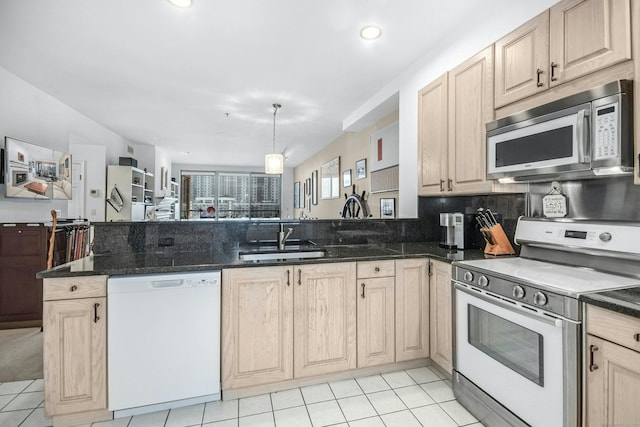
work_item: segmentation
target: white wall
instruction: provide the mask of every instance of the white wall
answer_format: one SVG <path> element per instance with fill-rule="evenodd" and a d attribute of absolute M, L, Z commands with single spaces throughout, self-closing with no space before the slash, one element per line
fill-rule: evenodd
<path fill-rule="evenodd" d="M 0 138 L 8 136 L 31 143 L 48 147 L 61 151 L 68 151 L 71 144 L 100 145 L 106 150 L 96 150 L 87 157 L 89 161 L 94 157 L 99 162 L 105 155 L 107 163 L 116 163 L 118 156 L 125 156 L 128 141 L 42 91 L 0 67 Z M 68 202 L 64 200 L 32 200 L 5 198 L 5 186 L 0 184 L 0 222 L 46 222 L 51 220 L 50 210 L 59 209 L 63 218 L 67 216 Z M 92 168 L 88 166 L 86 172 L 88 182 L 104 181 L 105 168 Z M 104 184 L 102 189 L 102 205 L 104 205 Z M 86 201 L 92 199 L 87 195 Z M 5 145 L 2 139 L 0 146 Z"/>
<path fill-rule="evenodd" d="M 509 7 L 508 11 L 500 9 L 500 4 L 513 4 L 514 0 L 494 0 L 486 7 L 493 7 L 496 12 L 491 18 L 479 23 L 475 22 L 461 30 L 460 34 L 451 34 L 447 40 L 451 43 L 443 45 L 438 49 L 424 55 L 404 72 L 381 89 L 343 121 L 343 129 L 350 131 L 360 130 L 382 116 L 389 108 L 383 108 L 386 102 L 399 94 L 400 185 L 398 215 L 403 218 L 417 217 L 417 196 L 418 174 L 417 170 L 418 104 L 417 94 L 420 89 L 441 75 L 496 41 L 522 24 L 555 4 L 558 0 L 517 1 L 518 7 Z"/>

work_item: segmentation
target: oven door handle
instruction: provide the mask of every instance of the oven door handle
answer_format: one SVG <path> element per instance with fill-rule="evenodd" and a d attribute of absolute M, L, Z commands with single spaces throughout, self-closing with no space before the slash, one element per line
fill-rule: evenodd
<path fill-rule="evenodd" d="M 488 296 L 487 296 L 483 290 L 474 291 L 470 291 L 467 286 L 454 281 L 454 287 L 462 292 L 479 299 L 499 306 L 509 311 L 552 326 L 559 327 L 563 327 L 563 322 L 567 322 L 577 324 L 581 323 L 569 319 L 557 317 L 555 319 L 549 316 L 540 314 L 523 309 L 508 303 L 500 299 Z"/>

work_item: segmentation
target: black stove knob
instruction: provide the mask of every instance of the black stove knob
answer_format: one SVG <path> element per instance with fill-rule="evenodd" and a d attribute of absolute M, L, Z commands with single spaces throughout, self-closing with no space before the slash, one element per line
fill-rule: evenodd
<path fill-rule="evenodd" d="M 482 286 L 483 287 L 487 287 L 489 284 L 489 280 L 486 276 L 482 275 L 478 278 L 478 285 Z"/>
<path fill-rule="evenodd" d="M 547 304 L 547 298 L 545 294 L 541 292 L 537 291 L 534 293 L 533 300 L 534 304 L 539 306 L 543 306 Z"/>
<path fill-rule="evenodd" d="M 463 279 L 468 282 L 473 282 L 474 276 L 471 272 L 467 271 L 466 271 L 463 276 Z"/>
<path fill-rule="evenodd" d="M 512 293 L 513 297 L 517 299 L 523 299 L 526 293 L 523 287 L 519 285 L 515 285 L 513 288 Z"/>

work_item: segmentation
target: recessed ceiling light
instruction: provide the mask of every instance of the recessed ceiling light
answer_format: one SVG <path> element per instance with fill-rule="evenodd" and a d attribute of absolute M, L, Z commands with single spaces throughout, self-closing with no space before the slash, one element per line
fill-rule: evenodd
<path fill-rule="evenodd" d="M 193 154 L 192 153 L 188 151 L 183 151 L 182 154 L 189 155 Z"/>
<path fill-rule="evenodd" d="M 187 8 L 191 7 L 192 3 L 192 1 L 190 0 L 169 0 L 170 3 L 177 7 L 186 8 Z"/>
<path fill-rule="evenodd" d="M 370 25 L 363 27 L 360 32 L 360 35 L 363 39 L 368 40 L 373 40 L 379 38 L 381 34 L 381 29 L 378 27 L 373 25 Z"/>

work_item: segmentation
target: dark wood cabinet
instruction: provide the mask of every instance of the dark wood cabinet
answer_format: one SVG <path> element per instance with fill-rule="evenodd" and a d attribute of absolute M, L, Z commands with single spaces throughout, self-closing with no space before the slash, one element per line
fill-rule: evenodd
<path fill-rule="evenodd" d="M 37 272 L 46 269 L 47 241 L 48 228 L 41 224 L 37 225 L 18 224 L 12 225 L 2 224 L 0 228 L 0 322 L 7 326 L 7 322 L 18 322 L 17 326 L 29 323 L 36 324 L 42 320 L 42 280 L 35 277 Z"/>

